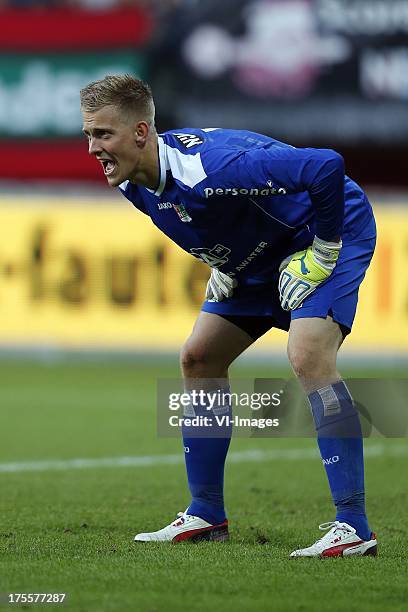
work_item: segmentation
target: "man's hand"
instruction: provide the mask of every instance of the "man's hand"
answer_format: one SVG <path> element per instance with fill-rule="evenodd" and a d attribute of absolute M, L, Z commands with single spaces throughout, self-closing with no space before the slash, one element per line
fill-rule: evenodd
<path fill-rule="evenodd" d="M 217 302 L 221 301 L 225 298 L 231 297 L 233 293 L 233 289 L 238 285 L 236 280 L 221 272 L 216 268 L 212 268 L 210 278 L 207 284 L 205 299 L 211 302 Z"/>
<path fill-rule="evenodd" d="M 330 276 L 336 264 L 340 251 L 342 245 L 341 241 L 337 242 L 328 242 L 320 239 L 316 236 L 311 246 L 304 250 L 296 253 L 282 262 L 280 268 L 279 289 L 281 305 L 284 310 L 292 310 L 299 307 L 305 298 L 309 295 L 322 283 Z"/>

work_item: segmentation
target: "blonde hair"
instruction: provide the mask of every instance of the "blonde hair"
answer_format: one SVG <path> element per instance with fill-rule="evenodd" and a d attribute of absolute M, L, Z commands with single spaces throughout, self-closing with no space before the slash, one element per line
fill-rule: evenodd
<path fill-rule="evenodd" d="M 151 125 L 154 125 L 155 110 L 154 103 L 150 86 L 146 83 L 128 74 L 123 75 L 107 75 L 103 79 L 92 82 L 83 88 L 80 92 L 81 109 L 90 112 L 95 112 L 106 106 L 112 105 L 118 108 L 127 118 L 137 116 Z"/>

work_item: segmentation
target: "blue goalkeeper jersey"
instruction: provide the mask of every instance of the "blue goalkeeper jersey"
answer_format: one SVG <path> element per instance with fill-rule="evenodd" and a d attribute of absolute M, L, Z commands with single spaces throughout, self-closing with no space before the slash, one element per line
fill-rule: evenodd
<path fill-rule="evenodd" d="M 263 135 L 246 131 L 207 128 L 202 130 L 194 128 L 167 132 L 158 137 L 160 181 L 155 191 L 126 181 L 118 188 L 134 206 L 149 216 L 157 227 L 184 250 L 246 284 L 265 282 L 285 257 L 311 244 L 314 234 L 329 241 L 341 237 L 346 241 L 358 236 L 372 218 L 371 207 L 362 189 L 344 174 L 343 158 L 333 150 L 294 147 Z"/>

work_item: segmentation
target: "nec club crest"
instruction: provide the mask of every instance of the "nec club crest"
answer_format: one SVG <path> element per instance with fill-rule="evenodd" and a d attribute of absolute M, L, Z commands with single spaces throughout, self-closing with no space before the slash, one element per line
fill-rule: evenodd
<path fill-rule="evenodd" d="M 191 216 L 188 213 L 184 205 L 182 204 L 173 204 L 173 207 L 182 222 L 191 222 L 192 220 Z"/>

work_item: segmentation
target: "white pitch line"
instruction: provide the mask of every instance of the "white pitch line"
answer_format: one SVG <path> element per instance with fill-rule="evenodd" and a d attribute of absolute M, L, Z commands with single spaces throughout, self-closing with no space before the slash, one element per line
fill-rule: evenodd
<path fill-rule="evenodd" d="M 0 473 L 42 472 L 47 471 L 79 469 L 80 470 L 106 468 L 131 467 L 147 467 L 159 465 L 178 465 L 184 463 L 184 457 L 181 451 L 179 454 L 163 455 L 131 456 L 87 459 L 82 458 L 63 460 L 35 461 L 26 462 L 0 463 Z M 278 460 L 290 461 L 319 459 L 318 450 L 311 448 L 298 449 L 254 450 L 239 451 L 228 453 L 228 463 L 260 462 Z M 408 445 L 385 446 L 380 444 L 376 444 L 365 448 L 365 457 L 396 456 L 408 456 Z"/>

